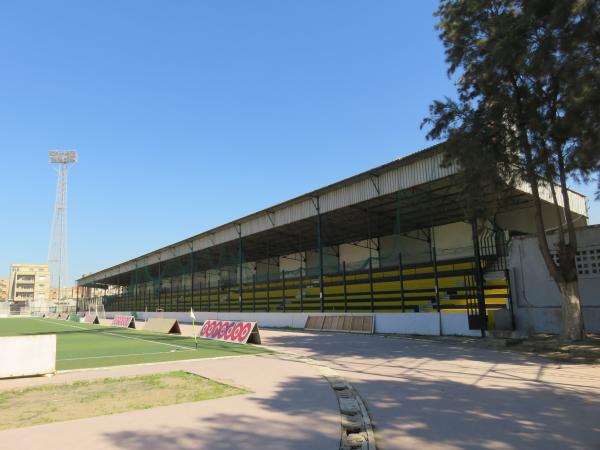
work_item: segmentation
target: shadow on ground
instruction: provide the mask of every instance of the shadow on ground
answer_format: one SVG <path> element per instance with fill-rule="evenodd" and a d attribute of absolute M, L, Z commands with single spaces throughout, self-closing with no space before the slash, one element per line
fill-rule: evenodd
<path fill-rule="evenodd" d="M 593 366 L 561 366 L 547 359 L 493 350 L 456 339 L 444 342 L 434 340 L 331 333 L 277 333 L 265 339 L 267 345 L 282 347 L 313 358 L 335 368 L 350 380 L 366 402 L 375 425 L 379 449 L 402 449 L 425 448 L 464 449 L 496 448 L 501 449 L 554 449 L 600 449 L 600 369 L 596 372 Z"/>
<path fill-rule="evenodd" d="M 367 401 L 368 409 L 376 411 L 375 430 L 380 449 L 446 448 L 475 449 L 493 448 L 504 449 L 586 449 L 600 448 L 600 401 L 579 393 L 563 389 L 557 389 L 542 383 L 532 383 L 523 388 L 484 387 L 445 380 L 429 381 L 409 376 L 395 379 L 354 381 L 354 385 Z M 385 428 L 379 428 L 377 423 L 385 423 Z"/>
<path fill-rule="evenodd" d="M 267 449 L 280 450 L 287 449 L 334 450 L 339 447 L 340 425 L 336 398 L 324 379 L 294 377 L 288 383 L 278 386 L 276 394 L 271 398 L 258 398 L 251 394 L 247 397 L 255 402 L 254 408 L 239 411 L 232 409 L 231 414 L 218 413 L 206 418 L 198 419 L 193 429 L 181 426 L 162 426 L 155 431 L 133 431 L 107 432 L 103 435 L 114 447 L 132 450 L 162 449 L 167 450 L 209 449 L 214 450 L 237 449 Z M 211 408 L 213 401 L 194 403 L 199 408 Z M 315 382 L 322 383 L 322 389 L 315 390 L 311 389 Z"/>
<path fill-rule="evenodd" d="M 365 359 L 387 357 L 392 358 L 406 357 L 427 358 L 439 361 L 452 361 L 458 359 L 463 359 L 488 362 L 513 362 L 518 359 L 522 364 L 537 364 L 539 361 L 531 361 L 530 357 L 493 351 L 487 348 L 471 345 L 470 339 L 434 340 L 426 338 L 418 338 L 376 335 L 365 335 L 337 333 L 305 333 L 281 333 L 269 336 L 264 341 L 265 345 L 293 350 L 299 349 L 321 359 L 337 360 L 341 358 L 358 356 Z"/>

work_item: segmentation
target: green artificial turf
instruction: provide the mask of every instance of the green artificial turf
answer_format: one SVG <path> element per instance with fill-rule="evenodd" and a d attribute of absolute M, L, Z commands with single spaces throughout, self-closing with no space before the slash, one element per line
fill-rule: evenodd
<path fill-rule="evenodd" d="M 191 359 L 247 355 L 267 352 L 266 350 L 253 346 L 199 339 L 197 350 L 193 338 L 139 331 L 127 329 L 49 319 L 27 318 L 0 318 L 0 336 L 57 334 L 57 370 L 77 369 Z"/>

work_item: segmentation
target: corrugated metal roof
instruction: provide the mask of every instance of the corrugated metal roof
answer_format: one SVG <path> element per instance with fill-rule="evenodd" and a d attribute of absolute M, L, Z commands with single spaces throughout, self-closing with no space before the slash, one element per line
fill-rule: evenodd
<path fill-rule="evenodd" d="M 196 251 L 233 240 L 238 238 L 238 227 L 241 226 L 242 236 L 247 236 L 312 217 L 317 214 L 313 200 L 318 196 L 321 212 L 324 213 L 427 183 L 456 174 L 459 170 L 456 164 L 442 167 L 443 153 L 440 144 L 420 151 L 292 199 L 181 241 L 104 270 L 82 277 L 78 282 L 82 284 L 93 282 L 120 273 L 135 269 L 136 265 L 148 265 L 190 252 L 191 246 Z M 570 200 L 572 210 L 578 214 L 587 215 L 585 196 L 571 191 Z M 547 190 L 542 190 L 542 196 L 546 201 L 551 201 Z M 517 187 L 524 192 L 530 192 L 527 185 Z"/>

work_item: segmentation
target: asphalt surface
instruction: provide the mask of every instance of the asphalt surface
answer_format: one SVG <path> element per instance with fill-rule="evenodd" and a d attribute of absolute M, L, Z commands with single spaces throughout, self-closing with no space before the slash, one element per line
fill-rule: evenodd
<path fill-rule="evenodd" d="M 357 389 L 366 403 L 374 424 L 378 449 L 536 449 L 600 449 L 600 366 L 558 364 L 546 359 L 531 357 L 479 347 L 453 339 L 447 341 L 363 335 L 282 331 L 264 331 L 262 335 L 264 344 L 303 355 L 321 361 L 344 375 Z"/>
<path fill-rule="evenodd" d="M 263 344 L 282 351 L 308 357 L 346 377 L 358 391 L 367 405 L 374 424 L 378 449 L 555 449 L 600 449 L 600 365 L 560 364 L 544 359 L 484 348 L 457 339 L 437 340 L 331 333 L 261 330 Z M 0 389 L 112 376 L 132 375 L 182 369 L 251 389 L 254 393 L 242 396 L 158 408 L 0 432 L 0 449 L 26 448 L 65 449 L 188 449 L 339 449 L 340 418 L 335 396 L 316 366 L 271 355 L 266 355 L 95 370 L 62 374 L 52 378 L 30 378 L 0 381 Z M 192 327 L 183 326 L 184 333 L 192 333 Z"/>

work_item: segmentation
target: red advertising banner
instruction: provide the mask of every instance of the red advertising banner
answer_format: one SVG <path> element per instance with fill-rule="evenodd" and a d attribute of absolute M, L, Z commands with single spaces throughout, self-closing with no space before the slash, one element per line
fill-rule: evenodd
<path fill-rule="evenodd" d="M 261 344 L 259 330 L 256 322 L 240 322 L 232 321 L 210 320 L 206 320 L 203 325 L 199 333 L 200 338 L 210 339 L 243 344 L 250 343 Z"/>
<path fill-rule="evenodd" d="M 133 316 L 117 315 L 112 319 L 111 326 L 125 328 L 136 328 L 135 325 L 135 320 Z"/>
<path fill-rule="evenodd" d="M 99 324 L 99 320 L 97 314 L 91 313 L 86 313 L 84 319 L 84 323 Z"/>

